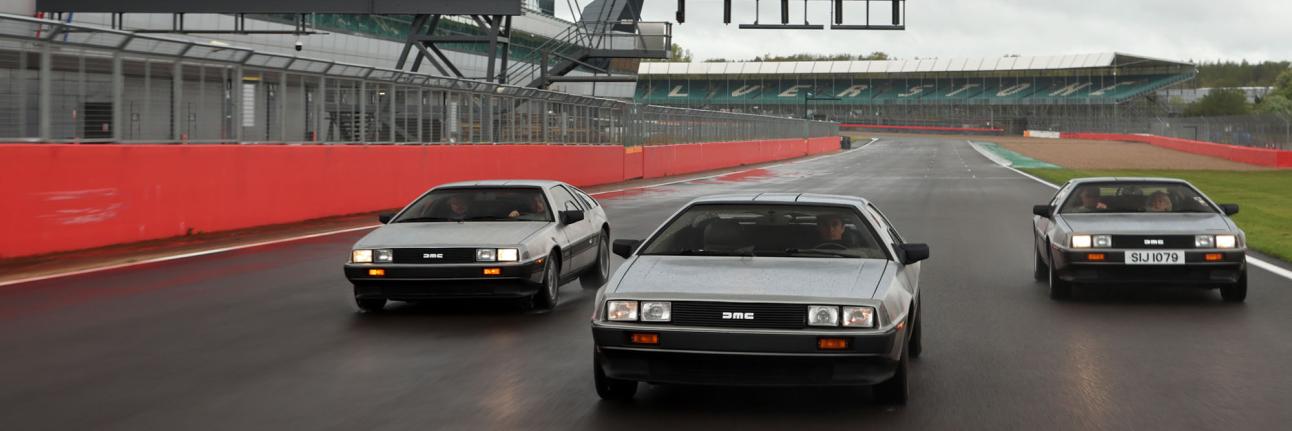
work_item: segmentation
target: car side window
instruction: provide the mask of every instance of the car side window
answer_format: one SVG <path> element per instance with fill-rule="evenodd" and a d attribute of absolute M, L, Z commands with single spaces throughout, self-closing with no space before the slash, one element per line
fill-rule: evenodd
<path fill-rule="evenodd" d="M 1052 199 L 1049 205 L 1053 208 L 1057 208 L 1060 202 L 1062 197 L 1066 195 L 1072 188 L 1073 183 L 1069 181 L 1062 186 L 1056 193 Z"/>
<path fill-rule="evenodd" d="M 882 220 L 882 224 L 889 234 L 896 242 L 899 245 L 904 244 L 904 240 L 896 230 L 892 223 L 884 216 L 882 212 L 872 205 L 868 203 L 868 209 L 875 214 Z"/>
<path fill-rule="evenodd" d="M 550 191 L 555 201 L 555 207 L 562 211 L 569 210 L 580 210 L 582 209 L 577 202 L 576 198 L 567 190 L 563 187 L 559 186 L 552 186 Z"/>
<path fill-rule="evenodd" d="M 573 187 L 569 188 L 574 192 L 577 197 L 582 201 L 586 208 L 590 209 L 599 206 L 599 202 L 598 202 L 585 192 L 580 189 Z"/>

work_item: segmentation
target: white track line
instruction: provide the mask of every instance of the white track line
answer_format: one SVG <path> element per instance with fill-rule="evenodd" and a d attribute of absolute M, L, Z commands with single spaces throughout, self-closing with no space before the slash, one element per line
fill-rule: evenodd
<path fill-rule="evenodd" d="M 1271 262 L 1249 255 L 1246 256 L 1247 262 L 1257 267 L 1287 279 L 1292 280 L 1292 272 Z M 1034 176 L 997 161 L 993 158 L 988 156 L 987 158 L 991 159 L 1001 166 L 1040 183 L 1055 189 L 1060 187 L 1047 181 Z M 981 153 L 986 150 L 981 150 L 978 146 L 971 141 L 965 141 L 970 143 L 973 147 Z"/>
<path fill-rule="evenodd" d="M 281 243 L 351 232 L 375 228 L 382 225 L 375 224 L 291 237 L 186 253 L 164 256 L 137 261 L 88 268 L 84 269 L 6 281 L 0 281 L 0 287 L 84 274 L 183 259 Z M 841 151 L 837 153 L 795 160 L 754 168 L 717 174 L 701 177 L 682 179 L 665 183 L 645 185 L 598 192 L 589 194 L 595 196 L 631 190 L 663 186 L 708 179 L 760 169 L 772 168 L 797 163 L 819 160 L 846 153 Z M 878 140 L 872 138 L 871 142 L 863 145 L 868 145 Z"/>

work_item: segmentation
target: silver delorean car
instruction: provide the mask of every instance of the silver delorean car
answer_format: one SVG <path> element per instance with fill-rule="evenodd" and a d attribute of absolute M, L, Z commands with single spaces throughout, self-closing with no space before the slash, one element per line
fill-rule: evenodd
<path fill-rule="evenodd" d="M 767 193 L 699 198 L 687 204 L 645 240 L 616 240 L 612 250 L 627 259 L 597 295 L 591 327 L 594 338 L 594 376 L 597 393 L 606 400 L 633 398 L 639 382 L 726 385 L 873 385 L 878 400 L 893 403 L 906 403 L 908 359 L 920 355 L 920 261 L 929 257 L 928 245 L 905 243 L 891 223 L 869 202 L 858 197 L 803 194 Z"/>
<path fill-rule="evenodd" d="M 445 298 L 506 297 L 525 299 L 534 308 L 549 309 L 558 305 L 561 284 L 580 276 L 586 288 L 599 288 L 608 277 L 610 227 L 604 210 L 597 201 L 575 186 L 555 181 L 496 180 L 453 183 L 432 188 L 396 214 L 380 215 L 382 225 L 354 244 L 350 258 L 344 266 L 344 274 L 353 285 L 356 304 L 363 311 L 373 312 L 383 309 L 388 300 L 415 301 Z"/>
<path fill-rule="evenodd" d="M 1191 184 L 1183 180 L 1166 178 L 1121 178 L 1077 178 L 1063 185 L 1049 203 L 1033 207 L 1033 223 L 1036 281 L 1048 281 L 1051 298 L 1062 300 L 1071 297 L 1074 285 L 1089 284 L 1145 285 L 1182 285 L 1219 289 L 1224 301 L 1243 302 L 1247 294 L 1246 242 L 1244 232 L 1228 217 L 1239 212 L 1236 204 L 1216 204 Z"/>

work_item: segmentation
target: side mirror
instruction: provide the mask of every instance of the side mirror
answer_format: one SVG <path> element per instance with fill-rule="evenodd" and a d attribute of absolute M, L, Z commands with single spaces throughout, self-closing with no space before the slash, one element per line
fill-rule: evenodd
<path fill-rule="evenodd" d="M 1239 213 L 1239 206 L 1236 204 L 1219 204 L 1224 214 L 1228 216 L 1233 215 Z"/>
<path fill-rule="evenodd" d="M 388 224 L 393 218 L 395 214 L 393 213 L 383 213 L 378 215 L 378 219 L 380 223 L 384 224 Z"/>
<path fill-rule="evenodd" d="M 635 250 L 640 247 L 643 242 L 642 240 L 619 239 L 613 241 L 612 247 L 613 253 L 624 258 L 630 257 Z"/>
<path fill-rule="evenodd" d="M 1032 212 L 1034 215 L 1039 216 L 1045 218 L 1051 218 L 1053 210 L 1049 205 L 1034 205 Z"/>
<path fill-rule="evenodd" d="M 565 225 L 569 225 L 581 221 L 585 219 L 585 213 L 581 210 L 568 210 L 564 211 L 560 211 L 559 216 L 561 224 Z"/>
<path fill-rule="evenodd" d="M 904 244 L 899 247 L 899 251 L 902 255 L 900 257 L 903 264 L 908 265 L 928 259 L 930 256 L 930 250 L 927 244 L 912 243 L 908 244 Z"/>

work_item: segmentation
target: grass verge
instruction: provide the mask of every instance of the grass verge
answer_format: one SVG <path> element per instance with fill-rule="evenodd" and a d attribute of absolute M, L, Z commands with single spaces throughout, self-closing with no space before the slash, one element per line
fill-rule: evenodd
<path fill-rule="evenodd" d="M 1062 169 L 1019 169 L 1055 184 L 1061 184 L 1073 178 L 1112 176 L 1146 176 L 1180 178 L 1191 182 L 1218 203 L 1235 203 L 1240 205 L 1240 212 L 1232 218 L 1245 231 L 1250 248 L 1292 263 L 1292 170 L 1260 171 L 1239 172 L 1235 171 L 1147 170 L 1084 170 Z"/>

